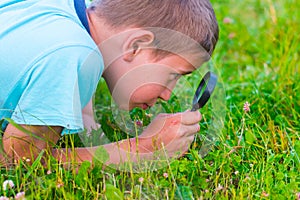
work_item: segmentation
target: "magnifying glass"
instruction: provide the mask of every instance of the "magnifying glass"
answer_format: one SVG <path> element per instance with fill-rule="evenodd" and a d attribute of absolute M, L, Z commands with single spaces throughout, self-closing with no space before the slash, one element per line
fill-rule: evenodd
<path fill-rule="evenodd" d="M 191 111 L 195 111 L 201 108 L 206 104 L 210 97 L 213 92 L 217 82 L 217 76 L 213 73 L 209 71 L 205 75 L 202 79 L 195 93 L 193 101 L 193 106 L 191 110 Z"/>

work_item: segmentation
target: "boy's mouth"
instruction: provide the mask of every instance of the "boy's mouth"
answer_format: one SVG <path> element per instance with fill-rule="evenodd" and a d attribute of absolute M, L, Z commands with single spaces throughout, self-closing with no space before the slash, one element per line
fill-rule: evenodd
<path fill-rule="evenodd" d="M 152 103 L 139 103 L 134 106 L 134 107 L 138 107 L 143 109 L 144 110 L 145 110 L 154 106 L 155 102 L 154 103 L 150 102 Z"/>
<path fill-rule="evenodd" d="M 141 107 L 144 111 L 145 110 L 153 106 L 155 103 L 147 104 L 148 103 L 143 103 L 142 105 L 141 103 Z"/>
<path fill-rule="evenodd" d="M 141 107 L 144 111 L 145 110 L 149 107 L 151 106 L 147 105 L 149 104 L 143 103 Z"/>

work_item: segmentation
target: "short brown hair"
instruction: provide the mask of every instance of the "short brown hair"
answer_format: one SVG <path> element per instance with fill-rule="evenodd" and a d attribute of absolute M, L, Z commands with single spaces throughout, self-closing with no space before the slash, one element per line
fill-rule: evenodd
<path fill-rule="evenodd" d="M 98 16 L 103 17 L 113 28 L 124 27 L 133 27 L 137 28 L 146 27 L 159 27 L 176 31 L 181 33 L 191 38 L 204 48 L 209 55 L 211 55 L 214 49 L 218 39 L 219 31 L 218 25 L 214 11 L 209 0 L 97 0 L 92 3 L 90 8 L 96 12 Z M 155 41 L 156 46 L 162 41 Z M 168 39 L 169 35 L 163 38 Z M 154 35 L 158 35 L 155 32 Z"/>

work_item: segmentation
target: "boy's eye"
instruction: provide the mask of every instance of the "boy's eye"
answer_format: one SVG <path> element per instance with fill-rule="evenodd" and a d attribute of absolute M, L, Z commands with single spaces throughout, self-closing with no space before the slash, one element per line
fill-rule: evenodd
<path fill-rule="evenodd" d="M 172 73 L 171 76 L 171 80 L 178 80 L 181 76 L 181 74 L 176 73 Z"/>

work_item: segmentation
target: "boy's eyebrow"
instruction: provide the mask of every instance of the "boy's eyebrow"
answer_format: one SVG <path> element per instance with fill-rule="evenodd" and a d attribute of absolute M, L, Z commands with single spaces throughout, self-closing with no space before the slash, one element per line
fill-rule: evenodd
<path fill-rule="evenodd" d="M 181 73 L 181 75 L 187 75 L 192 73 L 192 71 L 188 71 L 188 72 Z"/>

